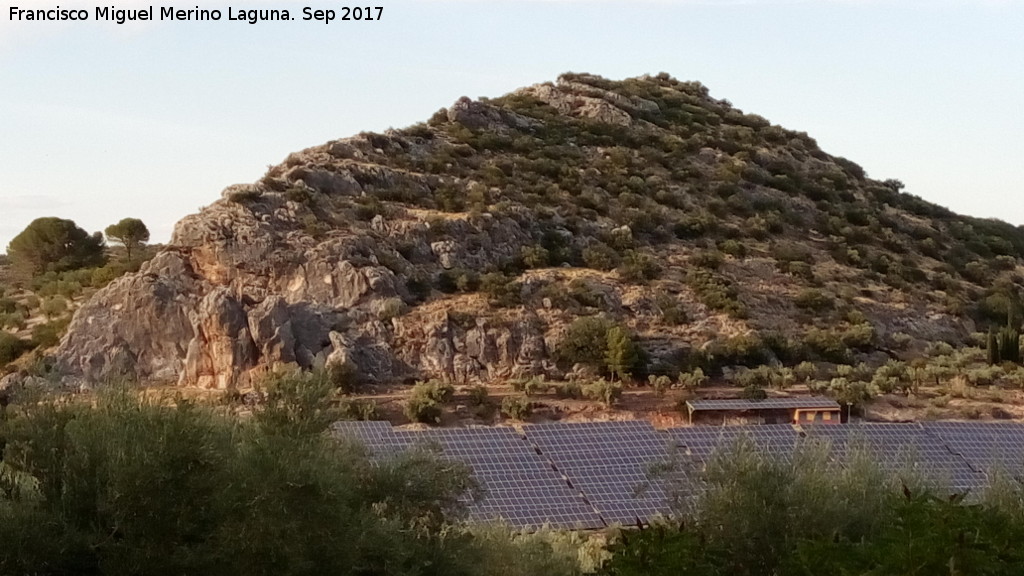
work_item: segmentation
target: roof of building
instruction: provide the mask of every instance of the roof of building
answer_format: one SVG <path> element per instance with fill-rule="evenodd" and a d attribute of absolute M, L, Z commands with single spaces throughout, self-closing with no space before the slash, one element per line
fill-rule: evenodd
<path fill-rule="evenodd" d="M 817 396 L 811 397 L 799 397 L 769 398 L 761 400 L 733 399 L 722 399 L 688 400 L 687 405 L 691 412 L 702 411 L 734 411 L 757 410 L 808 409 L 831 409 L 838 410 L 840 406 L 837 402 L 829 398 Z"/>

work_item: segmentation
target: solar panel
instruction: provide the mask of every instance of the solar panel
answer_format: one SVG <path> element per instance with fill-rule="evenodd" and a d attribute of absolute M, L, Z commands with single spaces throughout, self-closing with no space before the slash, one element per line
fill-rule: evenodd
<path fill-rule="evenodd" d="M 934 436 L 927 433 L 921 425 L 914 423 L 867 423 L 858 425 L 835 426 L 831 425 L 806 427 L 808 440 L 826 441 L 831 449 L 833 458 L 840 463 L 847 461 L 859 450 L 871 458 L 885 471 L 907 479 L 914 475 L 927 482 L 944 484 L 956 492 L 975 490 L 984 485 L 984 477 L 971 467 L 968 462 L 949 449 L 946 444 Z"/>
<path fill-rule="evenodd" d="M 603 527 L 603 521 L 578 493 L 512 429 L 507 427 L 481 427 L 477 428 L 436 429 L 422 431 L 395 431 L 396 436 L 410 446 L 436 446 L 443 457 L 467 464 L 483 490 L 483 497 L 476 501 L 466 500 L 470 519 L 477 521 L 502 521 L 520 529 L 537 528 L 545 524 L 560 528 L 579 529 Z"/>
<path fill-rule="evenodd" d="M 524 428 L 525 435 L 582 493 L 607 522 L 628 525 L 647 523 L 658 514 L 667 515 L 671 512 L 668 479 L 651 477 L 651 467 L 670 461 L 666 438 L 658 433 L 648 422 L 623 421 L 532 425 Z"/>
<path fill-rule="evenodd" d="M 688 400 L 687 404 L 692 411 L 727 411 L 760 410 L 803 409 L 832 409 L 837 410 L 841 407 L 836 401 L 825 397 L 788 397 L 784 398 L 768 398 L 761 400 L 731 399 L 714 399 Z"/>
<path fill-rule="evenodd" d="M 389 422 L 383 421 L 340 421 L 331 424 L 331 431 L 335 436 L 360 442 L 369 450 L 371 457 L 378 459 L 396 454 L 406 448 L 406 442 L 399 437 Z"/>
<path fill-rule="evenodd" d="M 728 450 L 742 438 L 748 438 L 759 452 L 789 459 L 800 440 L 800 434 L 793 426 L 786 424 L 772 425 L 700 426 L 674 428 L 665 430 L 685 455 L 693 457 L 699 462 L 704 462 L 718 450 Z"/>
<path fill-rule="evenodd" d="M 1016 423 L 948 422 L 929 422 L 923 424 L 924 430 L 946 444 L 950 451 L 958 455 L 968 462 L 975 470 L 991 475 L 997 472 L 1005 472 L 1017 478 L 1024 478 L 1024 425 Z"/>

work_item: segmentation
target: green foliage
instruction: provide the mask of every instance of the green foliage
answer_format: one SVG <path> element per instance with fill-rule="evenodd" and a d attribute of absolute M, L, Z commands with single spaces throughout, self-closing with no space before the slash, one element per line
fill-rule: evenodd
<path fill-rule="evenodd" d="M 102 235 L 98 233 L 90 235 L 70 220 L 51 217 L 35 219 L 20 233 L 12 239 L 6 251 L 12 265 L 32 278 L 47 271 L 59 272 L 103 264 L 104 256 Z"/>
<path fill-rule="evenodd" d="M 1014 364 L 1021 364 L 1020 333 L 1016 327 L 1005 326 L 998 331 L 991 330 L 989 334 L 987 343 L 988 349 L 987 351 L 989 363 L 994 365 L 1006 362 Z"/>
<path fill-rule="evenodd" d="M 0 331 L 0 369 L 15 360 L 33 347 L 31 343 L 9 333 Z"/>
<path fill-rule="evenodd" d="M 793 370 L 795 378 L 799 383 L 806 384 L 817 377 L 817 367 L 812 362 L 804 361 L 797 365 Z"/>
<path fill-rule="evenodd" d="M 360 376 L 357 368 L 349 362 L 344 362 L 340 363 L 330 363 L 324 370 L 325 376 L 333 387 L 345 394 L 353 393 L 358 391 L 361 385 Z"/>
<path fill-rule="evenodd" d="M 410 394 L 406 401 L 404 409 L 405 414 L 411 421 L 433 424 L 440 423 L 444 403 L 450 400 L 454 393 L 454 389 L 451 384 L 435 380 L 423 382 L 418 382 L 414 385 Z"/>
<path fill-rule="evenodd" d="M 679 384 L 683 389 L 691 391 L 700 387 L 706 383 L 708 379 L 703 370 L 699 367 L 690 372 L 680 372 L 678 379 Z"/>
<path fill-rule="evenodd" d="M 614 326 L 608 330 L 606 338 L 606 350 L 605 361 L 609 372 L 613 377 L 617 377 L 621 380 L 630 378 L 632 369 L 636 365 L 640 358 L 637 348 L 628 332 L 620 326 Z"/>
<path fill-rule="evenodd" d="M 696 268 L 690 270 L 687 274 L 687 283 L 704 305 L 713 310 L 725 313 L 736 318 L 742 318 L 746 316 L 746 308 L 738 297 L 738 292 L 731 282 L 725 278 L 703 269 Z"/>
<path fill-rule="evenodd" d="M 521 287 L 519 283 L 499 272 L 485 274 L 481 279 L 480 289 L 488 296 L 490 304 L 501 307 L 514 307 L 522 304 L 521 293 Z"/>
<path fill-rule="evenodd" d="M 378 314 L 379 319 L 386 322 L 403 315 L 406 310 L 406 305 L 400 298 L 392 297 L 383 301 L 380 311 Z"/>
<path fill-rule="evenodd" d="M 68 309 L 67 302 L 63 297 L 55 297 L 46 299 L 42 303 L 41 312 L 45 315 L 47 319 L 52 319 L 66 313 Z"/>
<path fill-rule="evenodd" d="M 612 248 L 603 242 L 595 241 L 582 251 L 582 257 L 584 262 L 587 267 L 598 270 L 607 271 L 611 270 L 619 266 L 620 260 L 619 254 Z"/>
<path fill-rule="evenodd" d="M 582 386 L 582 393 L 585 398 L 601 402 L 607 408 L 612 407 L 621 396 L 623 388 L 621 381 L 614 381 L 603 378 L 599 378 Z"/>
<path fill-rule="evenodd" d="M 603 316 L 588 316 L 576 319 L 568 328 L 566 333 L 556 346 L 553 355 L 557 362 L 570 366 L 580 364 L 609 373 L 620 378 L 631 376 L 643 377 L 646 373 L 647 357 L 644 351 L 635 343 L 631 334 L 623 327 Z"/>
<path fill-rule="evenodd" d="M 818 289 L 810 288 L 801 291 L 794 299 L 794 303 L 797 307 L 819 313 L 834 308 L 834 298 Z"/>
<path fill-rule="evenodd" d="M 33 326 L 32 331 L 31 343 L 32 347 L 43 349 L 49 348 L 58 344 L 69 323 L 69 319 L 65 319 L 42 323 Z"/>
<path fill-rule="evenodd" d="M 631 250 L 625 252 L 621 265 L 618 268 L 618 272 L 621 278 L 628 282 L 642 284 L 654 279 L 661 273 L 661 268 L 650 254 Z"/>
<path fill-rule="evenodd" d="M 749 400 L 763 400 L 767 398 L 767 393 L 761 385 L 751 383 L 744 386 L 740 393 L 741 398 Z"/>
<path fill-rule="evenodd" d="M 908 574 L 1013 575 L 1024 558 L 1015 542 L 1024 536 L 1019 485 L 1010 484 L 976 504 L 965 505 L 961 498 L 927 490 L 928 479 L 907 468 L 892 474 L 881 471 L 867 447 L 856 444 L 841 457 L 824 445 L 809 443 L 798 449 L 791 460 L 775 459 L 759 451 L 750 438 L 740 438 L 728 449 L 715 453 L 699 476 L 704 490 L 685 511 L 688 521 L 673 525 L 659 525 L 643 531 L 622 532 L 610 545 L 612 556 L 602 569 L 605 576 L 729 576 L 835 574 Z"/>
<path fill-rule="evenodd" d="M 482 385 L 476 385 L 469 389 L 468 394 L 469 403 L 473 406 L 481 406 L 490 402 L 489 392 L 486 386 Z"/>
<path fill-rule="evenodd" d="M 124 218 L 118 222 L 107 227 L 104 232 L 108 239 L 123 245 L 126 251 L 127 261 L 132 261 L 132 251 L 137 249 L 150 240 L 150 232 L 144 223 L 140 220 L 136 218 Z"/>
<path fill-rule="evenodd" d="M 874 330 L 870 324 L 856 324 L 845 328 L 820 329 L 811 327 L 804 335 L 803 344 L 808 350 L 822 360 L 841 364 L 849 362 L 853 351 L 867 349 L 871 346 L 874 340 Z"/>
<path fill-rule="evenodd" d="M 568 328 L 566 334 L 556 346 L 554 353 L 555 359 L 570 366 L 578 363 L 593 367 L 600 367 L 604 366 L 607 349 L 608 333 L 614 325 L 612 321 L 602 316 L 589 316 L 576 319 Z"/>
<path fill-rule="evenodd" d="M 506 417 L 517 420 L 525 420 L 532 414 L 532 404 L 528 398 L 524 395 L 508 395 L 503 398 L 501 404 L 501 411 Z"/>
<path fill-rule="evenodd" d="M 349 398 L 342 398 L 339 403 L 338 408 L 339 417 L 344 420 L 365 421 L 382 420 L 383 416 L 378 408 L 377 404 L 371 399 Z"/>
<path fill-rule="evenodd" d="M 336 386 L 330 374 L 324 370 L 309 372 L 297 370 L 288 370 L 269 374 L 258 386 L 262 399 L 262 409 L 256 412 L 253 419 L 262 431 L 268 434 L 287 434 L 299 436 L 310 436 L 322 433 L 333 422 L 341 418 L 332 404 L 332 400 Z"/>
<path fill-rule="evenodd" d="M 658 308 L 663 322 L 671 326 L 676 326 L 688 323 L 688 318 L 678 299 L 669 293 L 658 291 L 655 295 L 655 304 Z"/>
<path fill-rule="evenodd" d="M 103 393 L 93 402 L 47 400 L 11 405 L 0 420 L 0 443 L 5 445 L 0 473 L 0 574 L 103 574 L 220 574 L 225 575 L 380 574 L 467 575 L 483 573 L 468 560 L 480 561 L 515 543 L 507 538 L 483 545 L 447 527 L 447 517 L 457 520 L 461 509 L 458 498 L 475 490 L 465 468 L 422 453 L 412 453 L 372 466 L 358 449 L 311 430 L 307 417 L 261 418 L 262 409 L 248 422 L 177 398 L 144 401 L 128 389 L 118 388 Z M 289 400 L 279 395 L 270 411 L 296 416 L 309 412 L 305 406 L 285 408 L 287 401 L 307 402 L 301 392 Z M 553 548 L 536 547 L 534 563 L 555 562 Z"/>

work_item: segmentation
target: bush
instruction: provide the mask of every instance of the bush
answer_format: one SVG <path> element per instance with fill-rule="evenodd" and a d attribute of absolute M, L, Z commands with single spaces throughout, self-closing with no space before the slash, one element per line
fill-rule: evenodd
<path fill-rule="evenodd" d="M 608 409 L 621 397 L 623 388 L 621 382 L 613 381 L 601 378 L 582 386 L 582 391 L 585 398 L 601 402 Z"/>
<path fill-rule="evenodd" d="M 805 347 L 822 360 L 839 364 L 849 363 L 851 356 L 851 352 L 849 348 L 844 342 L 840 334 L 833 330 L 811 328 L 805 334 L 802 342 Z"/>
<path fill-rule="evenodd" d="M 32 348 L 31 343 L 6 332 L 0 332 L 0 368 L 13 361 Z"/>
<path fill-rule="evenodd" d="M 509 395 L 503 398 L 501 405 L 502 414 L 510 418 L 517 420 L 524 420 L 532 414 L 532 404 L 526 396 L 520 395 Z"/>
<path fill-rule="evenodd" d="M 383 420 L 383 416 L 379 410 L 377 404 L 372 399 L 344 398 L 339 403 L 339 412 L 340 416 L 343 420 L 366 421 Z"/>
<path fill-rule="evenodd" d="M 104 386 L 86 401 L 50 398 L 11 403 L 0 420 L 0 436 L 4 439 L 2 520 L 0 527 L 0 572 L 7 574 L 70 574 L 96 576 L 123 574 L 215 574 L 227 576 L 316 573 L 351 574 L 354 566 L 367 574 L 420 573 L 421 566 L 431 566 L 433 573 L 468 576 L 466 557 L 487 561 L 502 550 L 447 531 L 448 518 L 456 519 L 463 508 L 458 501 L 475 487 L 465 466 L 441 460 L 422 450 L 372 464 L 357 447 L 327 435 L 326 424 L 337 419 L 323 390 L 308 374 L 268 396 L 266 406 L 256 408 L 253 418 L 240 419 L 225 411 L 177 398 L 144 398 L 134 390 Z M 330 413 L 332 418 L 315 425 L 306 417 Z M 305 395 L 311 384 L 319 393 Z"/>
<path fill-rule="evenodd" d="M 618 273 L 625 281 L 635 283 L 642 284 L 654 279 L 661 273 L 661 269 L 652 256 L 648 254 L 631 250 L 626 252 L 621 264 L 618 268 Z"/>
<path fill-rule="evenodd" d="M 595 368 L 603 368 L 607 349 L 607 336 L 614 323 L 603 316 L 590 316 L 576 319 L 569 327 L 565 335 L 555 348 L 554 355 L 556 360 L 567 365 L 583 364 Z"/>
<path fill-rule="evenodd" d="M 550 260 L 550 252 L 542 246 L 538 245 L 532 246 L 523 246 L 521 250 L 521 256 L 524 264 L 529 268 L 539 268 L 548 267 Z"/>
<path fill-rule="evenodd" d="M 443 413 L 442 404 L 450 400 L 454 393 L 453 385 L 435 380 L 424 382 L 419 382 L 415 384 L 405 405 L 404 411 L 406 416 L 412 421 L 431 424 L 439 424 Z"/>
<path fill-rule="evenodd" d="M 514 307 L 522 304 L 521 293 L 521 287 L 519 283 L 501 273 L 488 273 L 481 278 L 481 289 L 488 297 L 492 305 L 500 307 Z"/>
<path fill-rule="evenodd" d="M 736 258 L 744 258 L 747 254 L 747 247 L 742 243 L 734 239 L 730 239 L 719 243 L 718 247 L 721 252 L 725 254 L 730 255 Z"/>
<path fill-rule="evenodd" d="M 618 253 L 612 248 L 603 242 L 595 241 L 585 248 L 582 252 L 582 257 L 585 264 L 588 268 L 605 271 L 609 271 L 619 266 L 620 260 Z"/>
<path fill-rule="evenodd" d="M 699 251 L 690 256 L 689 260 L 690 264 L 699 268 L 704 268 L 710 270 L 716 270 L 721 267 L 724 261 L 724 258 L 721 252 L 715 251 Z"/>
<path fill-rule="evenodd" d="M 834 298 L 818 289 L 810 288 L 801 291 L 794 299 L 794 304 L 799 308 L 816 312 L 822 312 L 834 308 Z"/>
<path fill-rule="evenodd" d="M 348 362 L 330 364 L 325 369 L 327 377 L 331 384 L 337 389 L 344 393 L 349 394 L 358 391 L 360 384 L 360 375 L 356 367 L 352 364 Z"/>
<path fill-rule="evenodd" d="M 397 297 L 392 297 L 387 299 L 382 303 L 380 311 L 378 314 L 379 320 L 386 322 L 401 316 L 405 313 L 406 309 L 404 301 Z"/>
<path fill-rule="evenodd" d="M 705 384 L 708 380 L 704 372 L 701 368 L 697 368 L 690 372 L 681 372 L 678 377 L 679 385 L 686 390 L 694 390 Z"/>
<path fill-rule="evenodd" d="M 58 344 L 69 323 L 68 319 L 39 324 L 33 327 L 31 342 L 32 346 L 44 349 L 49 348 Z"/>
<path fill-rule="evenodd" d="M 742 318 L 746 316 L 746 307 L 738 300 L 738 292 L 731 282 L 706 270 L 700 269 L 691 269 L 687 275 L 687 283 L 704 305 L 713 310 L 725 313 L 736 318 Z"/>
<path fill-rule="evenodd" d="M 482 385 L 476 385 L 468 390 L 468 400 L 471 406 L 481 406 L 489 403 L 490 399 L 489 392 L 486 386 Z"/>
<path fill-rule="evenodd" d="M 583 397 L 582 388 L 578 382 L 573 380 L 554 385 L 554 388 L 556 396 L 561 399 L 579 399 Z"/>
<path fill-rule="evenodd" d="M 658 308 L 663 322 L 671 326 L 675 326 L 684 324 L 688 322 L 687 314 L 680 304 L 677 298 L 665 292 L 660 291 L 655 294 L 655 304 Z"/>

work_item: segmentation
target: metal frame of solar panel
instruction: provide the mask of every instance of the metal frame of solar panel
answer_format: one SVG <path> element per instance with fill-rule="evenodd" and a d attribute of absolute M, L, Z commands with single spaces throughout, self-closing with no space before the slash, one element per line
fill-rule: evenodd
<path fill-rule="evenodd" d="M 510 427 L 481 427 L 479 428 L 435 429 L 424 431 L 396 431 L 396 436 L 410 445 L 437 446 L 442 456 L 467 464 L 484 491 L 483 497 L 475 502 L 467 502 L 470 519 L 478 521 L 503 521 L 519 529 L 538 528 L 546 524 L 559 528 L 588 529 L 604 526 L 601 518 L 576 491 L 572 490 L 544 459 Z"/>
<path fill-rule="evenodd" d="M 693 411 L 721 411 L 744 410 L 770 410 L 793 409 L 840 409 L 839 404 L 833 399 L 822 397 L 794 397 L 790 398 L 769 398 L 761 400 L 731 399 L 712 399 L 692 400 L 686 401 Z"/>
<path fill-rule="evenodd" d="M 948 483 L 948 487 L 956 492 L 975 491 L 985 484 L 984 476 L 973 469 L 968 462 L 952 451 L 938 438 L 928 433 L 917 423 L 864 423 L 853 425 L 821 425 L 804 427 L 808 440 L 821 439 L 829 442 L 834 460 L 840 463 L 845 462 L 851 448 L 860 445 L 883 470 L 890 473 L 897 473 L 904 471 L 923 474 L 926 481 Z"/>
<path fill-rule="evenodd" d="M 651 467 L 670 460 L 667 439 L 658 433 L 649 422 L 631 421 L 541 424 L 523 427 L 526 439 L 534 444 L 583 494 L 609 524 L 633 525 L 638 522 L 649 523 L 656 515 L 669 515 L 671 508 L 664 480 L 650 477 Z"/>
<path fill-rule="evenodd" d="M 996 472 L 1005 472 L 1017 478 L 1024 478 L 1024 425 L 1016 423 L 994 422 L 989 423 L 977 422 L 928 422 L 923 424 L 924 431 L 942 441 L 951 451 L 964 459 L 974 469 L 991 477 Z"/>

